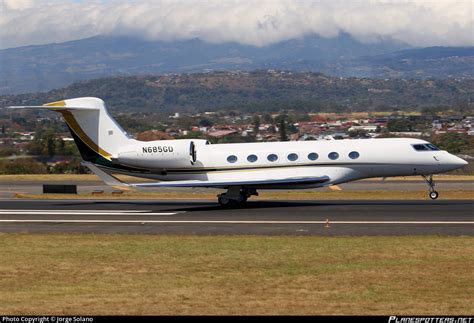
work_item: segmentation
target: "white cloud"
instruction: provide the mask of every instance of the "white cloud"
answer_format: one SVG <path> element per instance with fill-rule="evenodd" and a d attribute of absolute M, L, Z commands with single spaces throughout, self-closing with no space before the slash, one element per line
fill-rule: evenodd
<path fill-rule="evenodd" d="M 474 45 L 474 2 L 470 0 L 353 0 L 321 0 L 317 1 L 273 0 L 246 1 L 240 0 L 163 0 L 159 1 L 143 0 L 130 1 L 112 0 L 97 1 L 75 0 L 2 0 L 0 19 L 0 47 L 5 48 L 25 45 L 67 41 L 101 34 L 124 35 L 134 35 L 153 40 L 168 40 L 198 38 L 212 42 L 226 42 L 230 41 L 261 46 L 313 33 L 332 38 L 341 32 L 346 32 L 363 41 L 369 42 L 384 38 L 391 38 L 417 46 L 431 46 L 436 45 L 463 46 Z"/>

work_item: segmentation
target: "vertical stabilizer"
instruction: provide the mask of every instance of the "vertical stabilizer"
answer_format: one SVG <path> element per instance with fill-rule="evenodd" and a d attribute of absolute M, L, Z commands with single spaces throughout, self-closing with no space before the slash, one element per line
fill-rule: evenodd
<path fill-rule="evenodd" d="M 104 101 L 98 98 L 90 97 L 85 97 L 47 103 L 42 106 L 35 106 L 13 107 L 11 108 L 39 108 L 51 110 L 61 113 L 65 120 L 84 160 L 92 162 L 97 162 L 104 159 L 109 161 L 116 156 L 120 148 L 130 144 L 133 139 L 128 138 L 126 133 L 109 114 L 105 106 Z"/>

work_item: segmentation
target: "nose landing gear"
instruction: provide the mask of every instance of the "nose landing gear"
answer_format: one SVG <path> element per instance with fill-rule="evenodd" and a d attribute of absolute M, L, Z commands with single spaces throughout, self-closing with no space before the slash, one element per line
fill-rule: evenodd
<path fill-rule="evenodd" d="M 429 187 L 429 197 L 433 200 L 437 199 L 439 195 L 439 193 L 434 189 L 435 185 L 435 183 L 433 179 L 433 175 L 422 175 L 422 176 L 426 182 Z"/>
<path fill-rule="evenodd" d="M 438 198 L 439 194 L 437 191 L 433 191 L 429 193 L 430 198 L 434 200 Z"/>

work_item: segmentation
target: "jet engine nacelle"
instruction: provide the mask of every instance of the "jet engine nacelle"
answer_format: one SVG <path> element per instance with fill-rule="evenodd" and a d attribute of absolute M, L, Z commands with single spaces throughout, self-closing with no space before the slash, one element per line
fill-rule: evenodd
<path fill-rule="evenodd" d="M 117 163 L 129 166 L 143 168 L 164 170 L 170 168 L 188 167 L 196 163 L 198 154 L 198 148 L 209 143 L 206 140 L 194 139 L 192 140 L 162 140 L 146 142 L 137 141 L 136 144 L 122 148 L 114 159 Z"/>

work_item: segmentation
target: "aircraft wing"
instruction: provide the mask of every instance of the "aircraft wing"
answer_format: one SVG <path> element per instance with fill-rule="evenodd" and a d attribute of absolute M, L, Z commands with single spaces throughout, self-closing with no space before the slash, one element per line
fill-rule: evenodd
<path fill-rule="evenodd" d="M 231 186 L 248 186 L 253 187 L 257 186 L 262 187 L 267 187 L 297 184 L 317 184 L 329 181 L 329 176 L 301 177 L 291 177 L 280 179 L 243 180 L 233 181 L 214 181 L 194 180 L 172 181 L 165 181 L 153 183 L 125 183 L 114 176 L 107 173 L 95 165 L 89 162 L 82 162 L 82 164 L 86 166 L 99 177 L 108 185 L 118 188 L 126 189 L 135 187 L 136 188 L 168 187 L 192 187 L 223 188 Z"/>
<path fill-rule="evenodd" d="M 281 179 L 246 180 L 232 181 L 202 181 L 198 180 L 178 181 L 166 181 L 154 183 L 146 183 L 128 184 L 136 187 L 140 187 L 144 188 L 149 187 L 215 187 L 219 188 L 231 186 L 263 186 L 267 187 L 294 184 L 317 184 L 329 181 L 329 177 L 325 176 L 320 177 L 292 177 Z"/>

